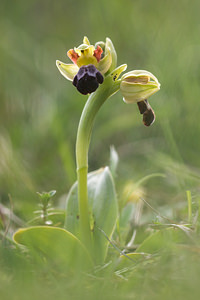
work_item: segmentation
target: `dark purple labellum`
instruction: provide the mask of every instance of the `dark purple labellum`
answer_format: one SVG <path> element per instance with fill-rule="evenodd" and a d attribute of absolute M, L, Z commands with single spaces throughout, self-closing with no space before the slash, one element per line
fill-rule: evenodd
<path fill-rule="evenodd" d="M 98 71 L 94 65 L 90 64 L 91 65 L 87 65 L 81 66 L 78 72 L 74 78 L 73 80 L 73 84 L 81 94 L 85 94 L 83 95 L 89 94 L 93 92 L 98 88 L 99 84 L 102 84 L 104 80 L 103 75 Z"/>
<path fill-rule="evenodd" d="M 151 109 L 149 109 L 145 111 L 143 115 L 143 122 L 145 126 L 150 126 L 155 120 L 155 115 L 153 110 Z"/>
<path fill-rule="evenodd" d="M 143 122 L 145 126 L 150 126 L 155 120 L 155 115 L 153 110 L 147 100 L 146 99 L 143 101 L 137 102 L 138 107 L 140 112 L 143 116 Z"/>
<path fill-rule="evenodd" d="M 141 114 L 144 114 L 147 109 L 148 109 L 147 100 L 142 101 L 138 102 L 137 103 L 138 107 Z"/>

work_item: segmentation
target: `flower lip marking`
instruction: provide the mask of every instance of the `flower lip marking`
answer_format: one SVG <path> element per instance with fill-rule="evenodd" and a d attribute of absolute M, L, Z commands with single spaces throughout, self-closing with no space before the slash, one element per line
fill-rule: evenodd
<path fill-rule="evenodd" d="M 80 67 L 78 72 L 74 78 L 73 80 L 73 84 L 81 94 L 85 94 L 83 95 L 89 94 L 93 92 L 98 88 L 99 84 L 102 84 L 104 80 L 103 76 L 92 63 L 88 65 L 84 65 Z"/>

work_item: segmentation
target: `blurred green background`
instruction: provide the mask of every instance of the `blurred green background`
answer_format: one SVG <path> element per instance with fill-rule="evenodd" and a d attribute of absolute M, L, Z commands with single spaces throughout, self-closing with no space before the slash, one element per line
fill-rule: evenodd
<path fill-rule="evenodd" d="M 38 203 L 36 192 L 57 190 L 57 203 L 64 198 L 72 184 L 76 179 L 75 162 L 75 148 L 76 132 L 80 116 L 87 97 L 80 95 L 72 85 L 60 75 L 55 65 L 56 58 L 69 63 L 66 53 L 68 49 L 80 44 L 84 35 L 88 36 L 92 44 L 107 37 L 112 39 L 118 55 L 118 64 L 128 63 L 128 71 L 135 69 L 145 69 L 157 76 L 161 84 L 161 90 L 149 100 L 156 114 L 156 121 L 149 129 L 144 126 L 136 105 L 125 105 L 119 92 L 107 101 L 97 118 L 92 139 L 89 158 L 89 169 L 94 170 L 109 163 L 110 145 L 114 145 L 120 157 L 120 164 L 117 178 L 119 195 L 128 181 L 135 182 L 148 175 L 160 172 L 166 177 L 156 177 L 145 182 L 146 198 L 152 205 L 173 205 L 179 201 L 186 201 L 185 190 L 191 190 L 193 196 L 198 196 L 200 173 L 200 124 L 199 120 L 200 78 L 200 22 L 199 18 L 200 2 L 188 0 L 173 1 L 147 0 L 134 1 L 104 0 L 98 1 L 42 0 L 1 1 L 0 8 L 0 144 L 0 201 L 7 206 L 11 197 L 15 213 L 25 220 L 30 218 Z"/>
<path fill-rule="evenodd" d="M 80 116 L 87 98 L 78 93 L 71 83 L 64 79 L 56 68 L 55 61 L 70 62 L 66 55 L 67 50 L 81 43 L 84 35 L 88 36 L 92 44 L 109 37 L 113 40 L 118 56 L 118 64 L 128 63 L 128 71 L 135 69 L 145 69 L 156 75 L 161 84 L 161 90 L 148 100 L 156 113 L 156 122 L 149 128 L 144 127 L 137 105 L 128 105 L 123 102 L 120 93 L 116 94 L 105 103 L 96 120 L 89 156 L 89 170 L 91 171 L 109 164 L 110 146 L 114 145 L 119 155 L 120 161 L 117 177 L 117 190 L 119 201 L 123 199 L 124 189 L 144 178 L 140 191 L 147 202 L 156 209 L 176 222 L 183 221 L 187 222 L 187 203 L 186 190 L 190 190 L 198 215 L 200 184 L 200 124 L 199 120 L 200 108 L 199 104 L 200 94 L 200 2 L 196 0 L 151 0 L 103 0 L 99 1 L 43 0 L 25 0 L 11 1 L 1 0 L 0 5 L 0 174 L 0 203 L 10 208 L 23 220 L 27 221 L 34 217 L 33 211 L 38 208 L 38 192 L 56 189 L 55 206 L 63 205 L 70 187 L 76 179 L 75 152 L 76 133 Z M 10 247 L 0 247 L 0 292 L 2 299 L 27 299 L 27 294 L 33 299 L 84 299 L 84 290 L 87 286 L 86 299 L 114 299 L 199 299 L 199 234 L 195 240 L 191 242 L 191 249 L 181 248 L 175 253 L 167 250 L 156 264 L 156 254 L 152 263 L 147 260 L 132 271 L 129 281 L 108 273 L 104 280 L 90 277 L 82 282 L 68 274 L 64 277 L 55 273 L 50 281 L 48 275 L 48 269 L 32 272 L 32 265 L 26 259 L 26 255 L 17 253 Z M 150 210 L 150 218 L 145 203 L 142 218 L 143 231 L 148 235 L 149 224 L 156 215 Z M 176 207 L 183 208 L 182 215 L 176 214 Z M 166 177 L 155 176 L 159 173 Z"/>

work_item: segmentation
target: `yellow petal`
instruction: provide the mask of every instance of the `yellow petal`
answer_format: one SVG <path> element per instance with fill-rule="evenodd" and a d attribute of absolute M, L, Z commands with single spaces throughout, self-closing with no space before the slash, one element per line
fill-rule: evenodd
<path fill-rule="evenodd" d="M 92 45 L 81 44 L 77 49 L 75 46 L 74 50 L 79 56 L 83 55 L 92 56 L 94 54 L 94 50 L 95 50 L 94 46 Z"/>
<path fill-rule="evenodd" d="M 67 79 L 71 81 L 73 81 L 74 76 L 76 75 L 79 69 L 77 65 L 73 64 L 66 64 L 58 60 L 56 62 L 56 66 L 57 66 L 61 74 Z"/>
<path fill-rule="evenodd" d="M 88 46 L 88 45 L 83 44 L 73 50 L 75 50 L 75 51 L 79 56 L 76 63 L 79 68 L 84 65 L 92 64 L 96 66 L 97 66 L 97 60 L 95 56 L 94 55 L 94 51 L 95 49 L 93 45 Z"/>

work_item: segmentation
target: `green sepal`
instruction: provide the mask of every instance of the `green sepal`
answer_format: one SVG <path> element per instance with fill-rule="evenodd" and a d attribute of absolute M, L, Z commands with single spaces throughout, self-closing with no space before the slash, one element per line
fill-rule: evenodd
<path fill-rule="evenodd" d="M 128 65 L 124 64 L 122 65 L 121 65 L 112 71 L 109 76 L 114 80 L 112 81 L 117 81 L 117 80 L 123 71 L 124 72 L 126 70 L 127 66 Z"/>

